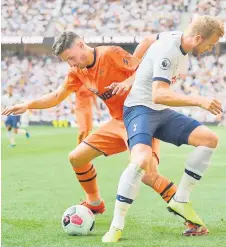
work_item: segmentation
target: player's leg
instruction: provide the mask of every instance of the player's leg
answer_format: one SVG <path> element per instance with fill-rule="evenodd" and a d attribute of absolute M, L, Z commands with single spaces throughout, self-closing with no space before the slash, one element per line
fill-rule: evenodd
<path fill-rule="evenodd" d="M 154 135 L 157 138 L 163 141 L 174 144 L 174 145 L 179 146 L 183 144 L 189 144 L 189 137 L 192 132 L 201 125 L 197 121 L 190 118 L 184 115 L 169 109 L 165 109 L 163 113 L 163 117 L 162 124 L 161 128 L 158 128 Z M 195 212 L 192 207 L 189 201 L 189 195 L 191 194 L 183 189 L 181 194 L 179 187 L 183 186 L 180 184 L 176 193 L 173 199 L 169 202 L 168 209 L 181 216 L 188 221 L 189 221 L 200 226 L 205 224 L 203 222 Z M 196 165 L 196 168 L 191 170 L 190 165 L 191 162 L 188 160 L 186 164 L 185 172 L 186 176 L 187 186 L 193 180 L 198 180 L 200 177 L 200 171 L 196 169 L 200 165 Z M 199 156 L 198 154 L 198 160 L 199 164 L 207 163 L 205 158 L 204 160 L 204 156 Z M 194 152 L 191 159 L 195 158 L 197 160 L 196 154 Z M 177 194 L 179 190 L 179 198 L 178 200 Z M 207 165 L 201 165 L 202 168 Z M 189 186 L 190 190 L 192 186 Z"/>
<path fill-rule="evenodd" d="M 152 187 L 163 199 L 165 201 L 168 203 L 174 195 L 175 194 L 177 189 L 176 185 L 171 181 L 167 178 L 161 175 L 158 170 L 159 159 L 160 151 L 160 141 L 157 139 L 153 138 L 152 143 L 152 158 L 149 166 L 147 170 L 142 178 L 142 182 L 148 186 Z"/>
<path fill-rule="evenodd" d="M 196 147 L 187 160 L 186 165 L 185 171 L 177 192 L 174 198 L 180 201 L 185 202 L 190 200 L 190 194 L 192 190 L 195 186 L 200 180 L 210 164 L 211 159 L 216 148 L 218 143 L 218 138 L 215 133 L 206 127 L 202 125 L 200 125 L 191 132 L 188 138 L 188 144 Z"/>
<path fill-rule="evenodd" d="M 176 194 L 173 200 L 169 205 L 169 209 L 185 217 L 189 222 L 195 223 L 199 226 L 204 226 L 203 222 L 194 212 L 191 208 L 189 201 L 190 201 L 190 195 L 195 186 L 197 185 L 207 169 L 209 167 L 212 156 L 217 146 L 218 142 L 218 137 L 210 130 L 207 127 L 200 125 L 195 121 L 196 125 L 196 128 L 192 128 L 192 130 L 185 133 L 183 138 L 187 140 L 187 145 L 192 145 L 196 147 L 194 151 L 190 155 L 186 162 L 185 170 L 181 180 Z M 193 235 L 193 232 L 187 231 L 183 234 L 188 235 Z M 202 231 L 208 235 L 208 231 L 206 228 L 202 228 Z M 189 210 L 185 208 L 187 204 Z M 188 212 L 185 215 L 185 209 Z M 183 205 L 183 207 L 180 206 Z"/>
<path fill-rule="evenodd" d="M 14 132 L 12 130 L 13 122 L 13 118 L 12 116 L 8 116 L 5 122 L 5 124 L 7 132 L 8 140 L 9 138 L 10 147 L 15 147 L 16 145 L 14 136 Z"/>
<path fill-rule="evenodd" d="M 87 202 L 93 205 L 100 203 L 100 197 L 99 190 L 97 184 L 96 174 L 96 170 L 91 161 L 102 154 L 101 152 L 88 145 L 87 144 L 82 142 L 69 154 L 69 159 L 74 171 L 75 171 L 77 179 L 83 188 L 86 194 L 87 200 Z"/>
<path fill-rule="evenodd" d="M 131 151 L 131 161 L 127 168 L 125 169 L 120 178 L 118 186 L 117 195 L 115 203 L 114 213 L 110 228 L 108 232 L 103 236 L 102 241 L 105 242 L 118 242 L 121 237 L 125 224 L 125 219 L 129 209 L 139 193 L 140 186 L 142 178 L 147 168 L 150 164 L 151 157 L 152 153 L 152 150 L 150 146 L 143 144 L 136 144 Z M 151 137 L 147 135 L 147 139 L 150 141 Z"/>
<path fill-rule="evenodd" d="M 172 199 L 175 194 L 177 190 L 177 186 L 171 181 L 167 178 L 159 174 L 158 170 L 158 166 L 160 153 L 160 147 L 159 142 L 161 142 L 157 139 L 153 138 L 152 143 L 152 160 L 147 172 L 146 172 L 142 178 L 142 182 L 148 186 L 152 187 L 156 192 L 160 194 L 163 199 L 168 203 Z M 191 236 L 204 235 L 208 234 L 208 229 L 205 227 L 198 227 L 194 224 L 186 221 L 184 224 L 186 226 L 186 230 L 184 231 L 183 235 L 187 236 Z"/>
<path fill-rule="evenodd" d="M 158 169 L 159 160 L 160 152 L 160 141 L 157 139 L 153 138 L 152 143 L 152 159 L 150 163 L 150 165 L 142 178 L 142 182 L 146 185 L 151 187 L 152 188 L 167 202 L 172 198 L 176 191 L 176 186 L 170 180 L 163 176 L 159 174 Z M 114 133 L 121 137 L 128 149 L 127 139 L 128 141 L 126 129 L 122 120 L 115 120 L 114 122 L 114 126 L 112 129 L 112 134 Z M 115 138 L 115 146 L 119 146 L 119 140 Z M 122 152 L 119 149 L 117 153 Z"/>
<path fill-rule="evenodd" d="M 12 116 L 14 117 L 13 119 L 13 123 L 14 133 L 16 134 L 20 134 L 25 135 L 28 139 L 30 136 L 30 135 L 27 129 L 23 129 L 18 127 L 20 122 L 20 116 Z"/>
<path fill-rule="evenodd" d="M 105 210 L 104 205 L 100 198 L 99 191 L 97 185 L 97 181 L 95 168 L 90 161 L 99 156 L 103 154 L 106 156 L 125 151 L 126 150 L 126 146 L 121 138 L 116 134 L 112 133 L 112 129 L 119 129 L 114 119 L 113 119 L 99 128 L 99 129 L 89 136 L 79 145 L 75 149 L 70 155 L 70 160 L 77 177 L 81 185 L 85 191 L 87 196 L 86 205 L 94 212 L 94 206 L 98 204 L 101 200 L 101 205 L 97 205 L 98 213 Z"/>
<path fill-rule="evenodd" d="M 24 135 L 28 138 L 30 138 L 30 134 L 27 129 L 17 128 L 15 128 L 14 131 L 15 134 L 19 134 Z"/>
<path fill-rule="evenodd" d="M 102 213 L 106 210 L 105 209 L 104 203 L 100 196 L 100 195 L 97 182 L 97 175 L 95 167 L 91 162 L 92 160 L 101 155 L 103 153 L 99 151 L 90 146 L 83 142 L 81 142 L 69 155 L 69 159 L 78 180 L 84 191 L 86 195 L 86 199 L 87 200 L 82 203 L 83 204 L 88 207 L 94 212 L 92 213 Z"/>
<path fill-rule="evenodd" d="M 139 192 L 142 177 L 150 164 L 152 156 L 152 138 L 153 134 L 159 123 L 160 118 L 159 113 L 155 111 L 156 114 L 154 118 L 150 115 L 151 109 L 146 107 L 140 106 L 126 108 L 124 115 L 124 120 L 128 135 L 128 141 L 129 147 L 131 151 L 131 161 L 130 163 L 121 175 L 118 187 L 113 219 L 109 231 L 103 236 L 102 241 L 105 242 L 117 242 L 121 237 L 122 231 L 124 228 L 126 215 L 133 202 L 136 198 Z"/>

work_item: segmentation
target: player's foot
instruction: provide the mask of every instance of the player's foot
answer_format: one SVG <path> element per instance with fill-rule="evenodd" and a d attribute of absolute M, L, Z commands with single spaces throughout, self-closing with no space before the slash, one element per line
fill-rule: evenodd
<path fill-rule="evenodd" d="M 16 147 L 16 144 L 11 144 L 7 147 L 9 148 L 13 148 Z"/>
<path fill-rule="evenodd" d="M 204 224 L 200 217 L 198 216 L 192 207 L 191 203 L 189 202 L 178 202 L 173 198 L 172 198 L 167 207 L 168 210 L 173 213 L 180 216 L 185 219 L 185 220 L 194 224 L 198 226 L 203 226 Z"/>
<path fill-rule="evenodd" d="M 84 201 L 80 203 L 81 205 L 85 206 L 90 209 L 93 213 L 94 214 L 101 214 L 105 212 L 105 206 L 104 201 L 100 201 L 102 202 L 100 204 L 96 206 L 91 205 L 86 201 Z"/>
<path fill-rule="evenodd" d="M 102 242 L 106 243 L 110 243 L 117 242 L 119 241 L 122 235 L 122 230 L 118 229 L 114 227 L 111 227 L 107 233 L 105 233 L 105 234 L 102 238 Z"/>
<path fill-rule="evenodd" d="M 200 236 L 207 235 L 209 234 L 209 230 L 204 226 L 198 226 L 189 222 L 185 222 L 184 224 L 185 224 L 187 228 L 182 234 L 182 235 L 187 236 Z"/>
<path fill-rule="evenodd" d="M 28 131 L 26 130 L 25 136 L 29 139 L 30 137 L 30 135 Z"/>

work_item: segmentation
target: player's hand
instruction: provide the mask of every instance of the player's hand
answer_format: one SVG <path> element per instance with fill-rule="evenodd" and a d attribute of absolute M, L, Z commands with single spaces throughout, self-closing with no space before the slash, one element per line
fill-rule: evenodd
<path fill-rule="evenodd" d="M 117 83 L 116 82 L 112 83 L 110 86 L 104 87 L 106 88 L 114 90 L 112 92 L 113 95 L 117 94 L 115 95 L 123 95 L 127 92 L 129 91 L 131 86 L 129 85 L 125 82 Z"/>
<path fill-rule="evenodd" d="M 222 106 L 220 102 L 214 99 L 212 100 L 210 100 L 206 99 L 202 101 L 200 105 L 200 107 L 210 112 L 215 115 L 217 115 L 221 113 L 222 112 L 223 112 Z"/>
<path fill-rule="evenodd" d="M 7 115 L 7 116 L 11 114 L 16 115 L 22 114 L 22 113 L 26 112 L 27 108 L 28 110 L 28 105 L 24 103 L 22 104 L 18 104 L 11 107 L 6 108 L 1 114 L 3 115 Z"/>

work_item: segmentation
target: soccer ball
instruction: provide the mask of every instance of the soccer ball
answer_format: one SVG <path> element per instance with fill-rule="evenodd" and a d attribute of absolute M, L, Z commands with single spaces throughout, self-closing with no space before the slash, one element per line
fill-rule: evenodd
<path fill-rule="evenodd" d="M 62 217 L 62 226 L 65 232 L 69 235 L 86 235 L 90 234 L 94 227 L 95 222 L 95 218 L 91 210 L 86 207 L 82 205 L 75 205 L 70 207 L 64 212 L 64 213 Z"/>

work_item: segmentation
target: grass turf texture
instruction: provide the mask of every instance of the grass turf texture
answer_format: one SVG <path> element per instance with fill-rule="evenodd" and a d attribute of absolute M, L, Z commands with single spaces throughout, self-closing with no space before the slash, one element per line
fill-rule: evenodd
<path fill-rule="evenodd" d="M 210 231 L 209 236 L 199 237 L 185 237 L 181 236 L 183 229 L 183 220 L 168 213 L 165 202 L 149 187 L 142 185 L 141 192 L 129 212 L 122 240 L 117 244 L 105 244 L 101 243 L 102 236 L 108 229 L 112 216 L 117 187 L 120 175 L 128 163 L 128 152 L 106 158 L 100 157 L 94 161 L 98 174 L 99 187 L 106 204 L 106 212 L 102 215 L 96 217 L 95 232 L 89 237 L 68 237 L 61 228 L 61 217 L 65 209 L 71 205 L 78 204 L 85 197 L 75 177 L 67 158 L 69 152 L 75 147 L 76 139 L 76 129 L 54 129 L 50 127 L 31 127 L 31 139 L 27 140 L 24 136 L 16 136 L 17 148 L 7 148 L 8 142 L 5 131 L 2 131 L 2 246 L 7 247 L 72 247 L 126 246 L 183 247 L 211 247 L 215 246 L 220 247 L 226 246 L 226 200 L 225 196 L 226 182 L 225 178 L 226 174 L 226 127 L 213 127 L 214 131 L 220 136 L 220 143 L 212 161 L 212 165 L 206 174 L 192 194 L 193 206 L 204 220 Z M 161 159 L 160 172 L 178 184 L 184 168 L 184 161 L 193 148 L 184 146 L 179 148 L 167 144 L 161 143 Z"/>

